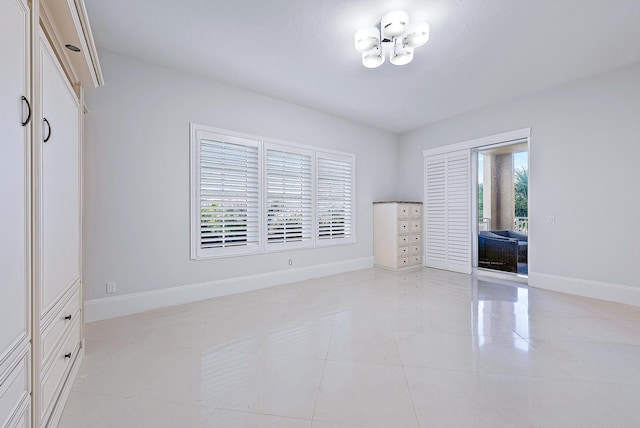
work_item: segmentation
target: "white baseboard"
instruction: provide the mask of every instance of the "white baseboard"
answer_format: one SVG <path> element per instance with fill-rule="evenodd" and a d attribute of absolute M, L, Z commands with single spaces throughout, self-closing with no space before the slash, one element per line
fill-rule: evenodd
<path fill-rule="evenodd" d="M 634 287 L 596 281 L 579 279 L 568 277 L 530 272 L 529 275 L 529 286 L 554 291 L 571 294 L 603 300 L 631 305 L 640 306 L 640 287 Z"/>
<path fill-rule="evenodd" d="M 370 268 L 374 265 L 373 257 L 362 258 L 306 267 L 289 269 L 261 274 L 233 278 L 137 293 L 84 301 L 85 322 L 95 321 L 142 312 L 154 309 L 171 306 L 255 290 L 342 273 Z"/>

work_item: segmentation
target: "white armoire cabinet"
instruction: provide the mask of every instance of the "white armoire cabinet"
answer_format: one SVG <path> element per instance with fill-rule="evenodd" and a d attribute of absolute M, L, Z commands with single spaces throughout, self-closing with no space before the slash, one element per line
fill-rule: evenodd
<path fill-rule="evenodd" d="M 26 0 L 5 0 L 0 3 L 0 34 L 3 41 L 3 54 L 0 70 L 0 292 L 0 426 L 29 426 L 31 406 L 30 394 L 31 346 L 30 315 L 31 311 L 30 218 L 30 151 L 31 137 L 30 50 L 30 10 Z"/>
<path fill-rule="evenodd" d="M 80 186 L 80 108 L 78 98 L 44 33 L 42 31 L 39 38 L 40 47 L 39 78 L 41 93 L 42 138 L 38 145 L 39 161 L 39 176 L 36 208 L 39 228 L 35 241 L 38 254 L 34 261 L 40 273 L 38 277 L 38 297 L 39 331 L 34 335 L 39 336 L 39 344 L 37 353 L 39 373 L 34 373 L 40 380 L 39 419 L 42 423 L 56 417 L 56 401 L 72 368 L 81 361 L 80 345 L 81 339 L 80 319 L 81 295 L 80 257 L 81 239 Z"/>
<path fill-rule="evenodd" d="M 83 88 L 102 85 L 102 77 L 82 0 L 1 0 L 0 5 L 0 34 L 5 42 L 0 67 L 0 211 L 0 428 L 29 427 L 56 427 L 83 355 L 81 244 L 82 240 L 82 138 Z"/>
<path fill-rule="evenodd" d="M 387 202 L 374 202 L 374 260 L 375 266 L 392 270 L 397 270 L 418 267 L 422 266 L 422 202 L 394 201 Z"/>

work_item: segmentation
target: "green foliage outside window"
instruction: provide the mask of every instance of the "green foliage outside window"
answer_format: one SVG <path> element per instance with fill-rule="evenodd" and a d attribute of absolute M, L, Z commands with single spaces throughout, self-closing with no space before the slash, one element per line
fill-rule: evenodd
<path fill-rule="evenodd" d="M 514 185 L 515 189 L 515 217 L 528 217 L 528 170 L 522 166 L 515 171 Z"/>

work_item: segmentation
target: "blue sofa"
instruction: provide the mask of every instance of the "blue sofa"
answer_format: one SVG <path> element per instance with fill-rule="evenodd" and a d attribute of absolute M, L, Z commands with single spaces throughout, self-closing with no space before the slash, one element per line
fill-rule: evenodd
<path fill-rule="evenodd" d="M 523 263 L 528 263 L 528 236 L 524 234 L 508 230 L 494 230 L 492 231 L 480 231 L 478 237 L 478 263 L 479 267 L 510 272 L 518 272 L 518 262 Z"/>

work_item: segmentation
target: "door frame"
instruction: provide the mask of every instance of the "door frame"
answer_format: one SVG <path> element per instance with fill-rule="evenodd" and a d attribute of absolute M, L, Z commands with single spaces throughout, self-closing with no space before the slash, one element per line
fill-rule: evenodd
<path fill-rule="evenodd" d="M 524 276 L 516 273 L 504 272 L 478 267 L 478 241 L 477 237 L 479 232 L 478 217 L 478 153 L 483 150 L 504 147 L 517 144 L 527 143 L 527 170 L 530 171 L 530 136 L 524 138 L 490 144 L 471 148 L 471 164 L 472 208 L 472 225 L 471 229 L 472 233 L 472 263 L 474 275 L 478 275 L 496 278 L 508 279 L 512 281 L 528 283 L 528 275 Z M 527 262 L 530 268 L 529 256 Z M 529 200 L 527 205 L 530 207 Z"/>
<path fill-rule="evenodd" d="M 514 281 L 527 282 L 527 278 L 508 273 L 504 273 L 478 268 L 477 263 L 477 236 L 478 232 L 477 217 L 477 187 L 478 183 L 477 172 L 477 149 L 482 148 L 506 146 L 517 143 L 522 143 L 526 141 L 529 155 L 527 161 L 527 166 L 530 171 L 531 155 L 531 128 L 529 127 L 474 139 L 437 147 L 423 151 L 423 166 L 424 164 L 424 159 L 430 156 L 464 150 L 468 150 L 470 153 L 471 169 L 470 191 L 471 217 L 472 222 L 471 229 L 471 264 L 470 268 L 474 275 L 478 275 L 502 278 Z M 426 247 L 426 228 L 423 224 L 424 236 L 423 252 Z M 423 254 L 423 266 L 426 266 L 426 254 Z M 529 271 L 531 271 L 531 264 L 529 258 Z M 531 244 L 529 241 L 529 254 L 531 249 Z M 531 228 L 531 222 L 529 222 L 529 228 Z M 529 191 L 531 187 L 529 181 Z"/>

